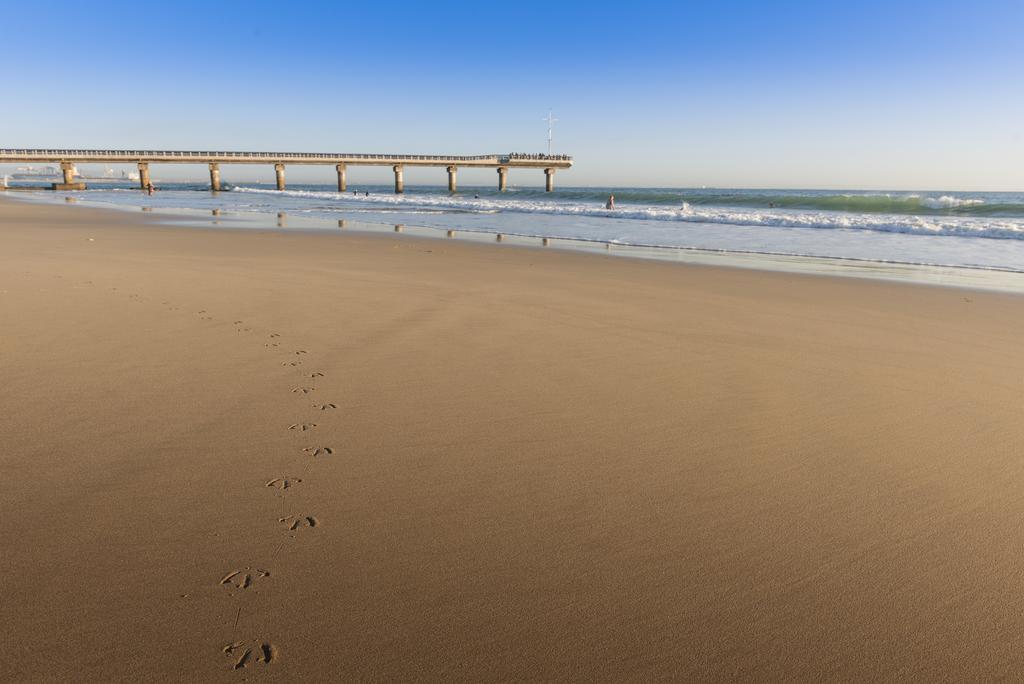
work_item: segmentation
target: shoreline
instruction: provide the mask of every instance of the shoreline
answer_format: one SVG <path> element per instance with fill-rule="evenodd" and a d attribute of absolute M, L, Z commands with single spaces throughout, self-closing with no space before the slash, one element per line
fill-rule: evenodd
<path fill-rule="evenodd" d="M 1015 676 L 1024 659 L 1024 618 L 1012 598 L 1019 589 L 1019 529 L 1024 525 L 1021 404 L 1023 301 L 1018 295 L 893 282 L 604 257 L 570 250 L 505 249 L 471 240 L 426 239 L 413 234 L 214 230 L 151 214 L 0 199 L 0 344 L 5 390 L 0 396 L 4 496 L 0 498 L 0 590 L 6 598 L 0 637 L 11 657 L 5 674 L 18 681 L 137 679 L 149 681 L 499 680 L 818 679 L 992 679 Z"/>
<path fill-rule="evenodd" d="M 411 233 L 430 238 L 454 237 L 479 241 L 495 240 L 522 246 L 539 246 L 592 253 L 599 252 L 612 256 L 657 261 L 770 271 L 808 274 L 924 284 L 975 290 L 1024 293 L 1024 271 L 1008 267 L 934 263 L 841 256 L 821 256 L 781 251 L 708 248 L 666 245 L 643 245 L 584 238 L 554 237 L 522 232 L 505 232 L 481 228 L 421 226 L 409 223 L 397 224 L 363 220 L 314 218 L 284 211 L 266 212 L 217 211 L 212 219 L 206 209 L 163 207 L 157 210 L 176 217 L 175 222 L 187 221 L 191 225 L 224 225 L 231 222 L 240 224 L 233 227 L 267 230 L 303 228 L 311 232 L 335 231 L 336 226 L 347 225 L 346 230 L 375 233 L 396 231 Z M 150 207 L 119 204 L 68 196 L 65 201 L 86 202 L 87 206 L 131 213 L 140 208 L 143 212 L 152 211 Z M 16 199 L 47 205 L 60 204 L 48 191 L 32 192 Z"/>

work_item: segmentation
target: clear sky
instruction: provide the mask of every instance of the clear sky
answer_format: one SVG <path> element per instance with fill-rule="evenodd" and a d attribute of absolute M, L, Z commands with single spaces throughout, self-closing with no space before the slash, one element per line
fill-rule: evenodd
<path fill-rule="evenodd" d="M 1024 190 L 1024 4 L 1021 0 L 917 1 L 555 2 L 349 2 L 177 2 L 8 2 L 0 15 L 4 61 L 0 76 L 0 147 L 32 146 L 426 153 L 477 153 L 544 150 L 548 107 L 556 113 L 555 151 L 574 154 L 578 167 L 559 176 L 559 185 L 788 187 Z M 408 172 L 407 182 L 443 182 L 443 170 Z M 329 183 L 330 170 L 289 171 L 290 180 L 318 177 Z M 493 172 L 460 175 L 462 183 L 493 183 Z M 270 181 L 272 170 L 231 168 L 224 176 L 262 174 Z M 358 169 L 349 175 L 386 180 L 387 172 Z M 514 180 L 541 185 L 540 173 Z"/>

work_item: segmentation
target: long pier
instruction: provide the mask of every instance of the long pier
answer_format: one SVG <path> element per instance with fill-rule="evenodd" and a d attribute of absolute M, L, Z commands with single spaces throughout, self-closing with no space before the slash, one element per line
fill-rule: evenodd
<path fill-rule="evenodd" d="M 285 190 L 285 165 L 334 165 L 339 193 L 347 190 L 347 170 L 349 166 L 392 166 L 395 194 L 404 192 L 404 167 L 441 167 L 447 170 L 449 192 L 457 190 L 457 172 L 459 168 L 495 168 L 498 175 L 498 190 L 506 191 L 509 169 L 516 168 L 544 170 L 545 189 L 550 192 L 554 187 L 554 175 L 557 169 L 569 169 L 573 164 L 572 156 L 565 155 L 529 154 L 518 153 L 468 156 L 452 155 L 413 155 L 204 151 L 105 150 L 58 149 L 0 149 L 0 163 L 59 163 L 63 174 L 63 183 L 53 183 L 54 190 L 84 189 L 86 184 L 74 181 L 74 166 L 78 163 L 134 163 L 138 166 L 140 187 L 146 189 L 151 183 L 150 164 L 208 164 L 211 189 L 218 192 L 221 188 L 220 164 L 262 164 L 274 166 L 277 190 Z"/>

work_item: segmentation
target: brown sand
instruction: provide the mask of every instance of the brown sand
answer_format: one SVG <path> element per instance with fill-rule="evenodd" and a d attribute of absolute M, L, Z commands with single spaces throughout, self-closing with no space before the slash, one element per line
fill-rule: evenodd
<path fill-rule="evenodd" d="M 708 268 L 401 236 L 315 235 L 157 227 L 128 213 L 32 205 L 0 199 L 0 487 L 0 678 L 10 681 L 208 681 L 800 679 L 973 679 L 1020 676 L 1024 659 L 1024 298 L 867 281 Z M 237 672 L 246 649 L 265 642 L 274 648 L 266 665 L 257 647 Z M 286 491 L 264 485 L 279 477 L 302 478 Z M 293 515 L 318 524 L 288 531 Z M 314 457 L 302 449 L 318 445 L 334 451 Z"/>

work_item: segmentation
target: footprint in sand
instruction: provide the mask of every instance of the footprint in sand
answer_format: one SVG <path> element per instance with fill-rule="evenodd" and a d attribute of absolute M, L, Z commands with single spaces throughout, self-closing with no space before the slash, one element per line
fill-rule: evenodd
<path fill-rule="evenodd" d="M 280 346 L 279 343 L 269 343 L 265 344 L 265 347 L 271 348 Z"/>
<path fill-rule="evenodd" d="M 296 387 L 298 388 L 293 388 L 292 393 L 296 393 L 307 394 L 315 390 L 315 388 L 301 387 Z"/>
<path fill-rule="evenodd" d="M 322 411 L 327 410 L 337 409 L 337 405 L 332 403 L 327 403 L 325 404 L 312 404 L 313 408 L 317 409 Z"/>
<path fill-rule="evenodd" d="M 324 374 L 320 372 L 314 372 L 309 375 L 310 378 L 324 377 Z"/>
<path fill-rule="evenodd" d="M 300 355 L 307 354 L 308 352 L 304 350 L 294 351 L 295 356 L 296 355 Z"/>
<path fill-rule="evenodd" d="M 270 572 L 265 570 L 250 568 L 246 567 L 245 569 L 232 571 L 221 579 L 220 584 L 238 589 L 246 589 L 250 588 L 255 580 L 271 576 Z"/>
<path fill-rule="evenodd" d="M 300 528 L 305 527 L 314 528 L 320 523 L 314 516 L 287 516 L 285 517 L 279 518 L 279 522 L 285 524 L 289 531 L 294 531 Z"/>
<path fill-rule="evenodd" d="M 271 338 L 275 338 L 280 337 L 280 334 L 276 333 L 270 333 L 269 337 Z"/>
<path fill-rule="evenodd" d="M 294 362 L 283 362 L 281 365 L 283 366 L 296 367 L 303 364 L 302 363 L 301 361 L 296 361 Z"/>
<path fill-rule="evenodd" d="M 287 489 L 294 485 L 298 484 L 302 482 L 301 478 L 287 477 L 280 477 L 267 482 L 264 486 L 271 487 L 283 490 Z"/>
<path fill-rule="evenodd" d="M 250 640 L 240 642 L 230 643 L 222 647 L 222 653 L 233 661 L 232 670 L 239 670 L 254 665 L 270 665 L 278 656 L 277 649 L 271 643 L 258 640 Z"/>
<path fill-rule="evenodd" d="M 332 447 L 318 446 L 311 447 L 306 447 L 301 450 L 312 457 L 319 457 L 332 455 L 334 451 Z"/>
<path fill-rule="evenodd" d="M 312 423 L 300 423 L 298 424 L 293 424 L 289 426 L 288 430 L 304 431 L 311 430 L 319 426 L 318 424 Z"/>

